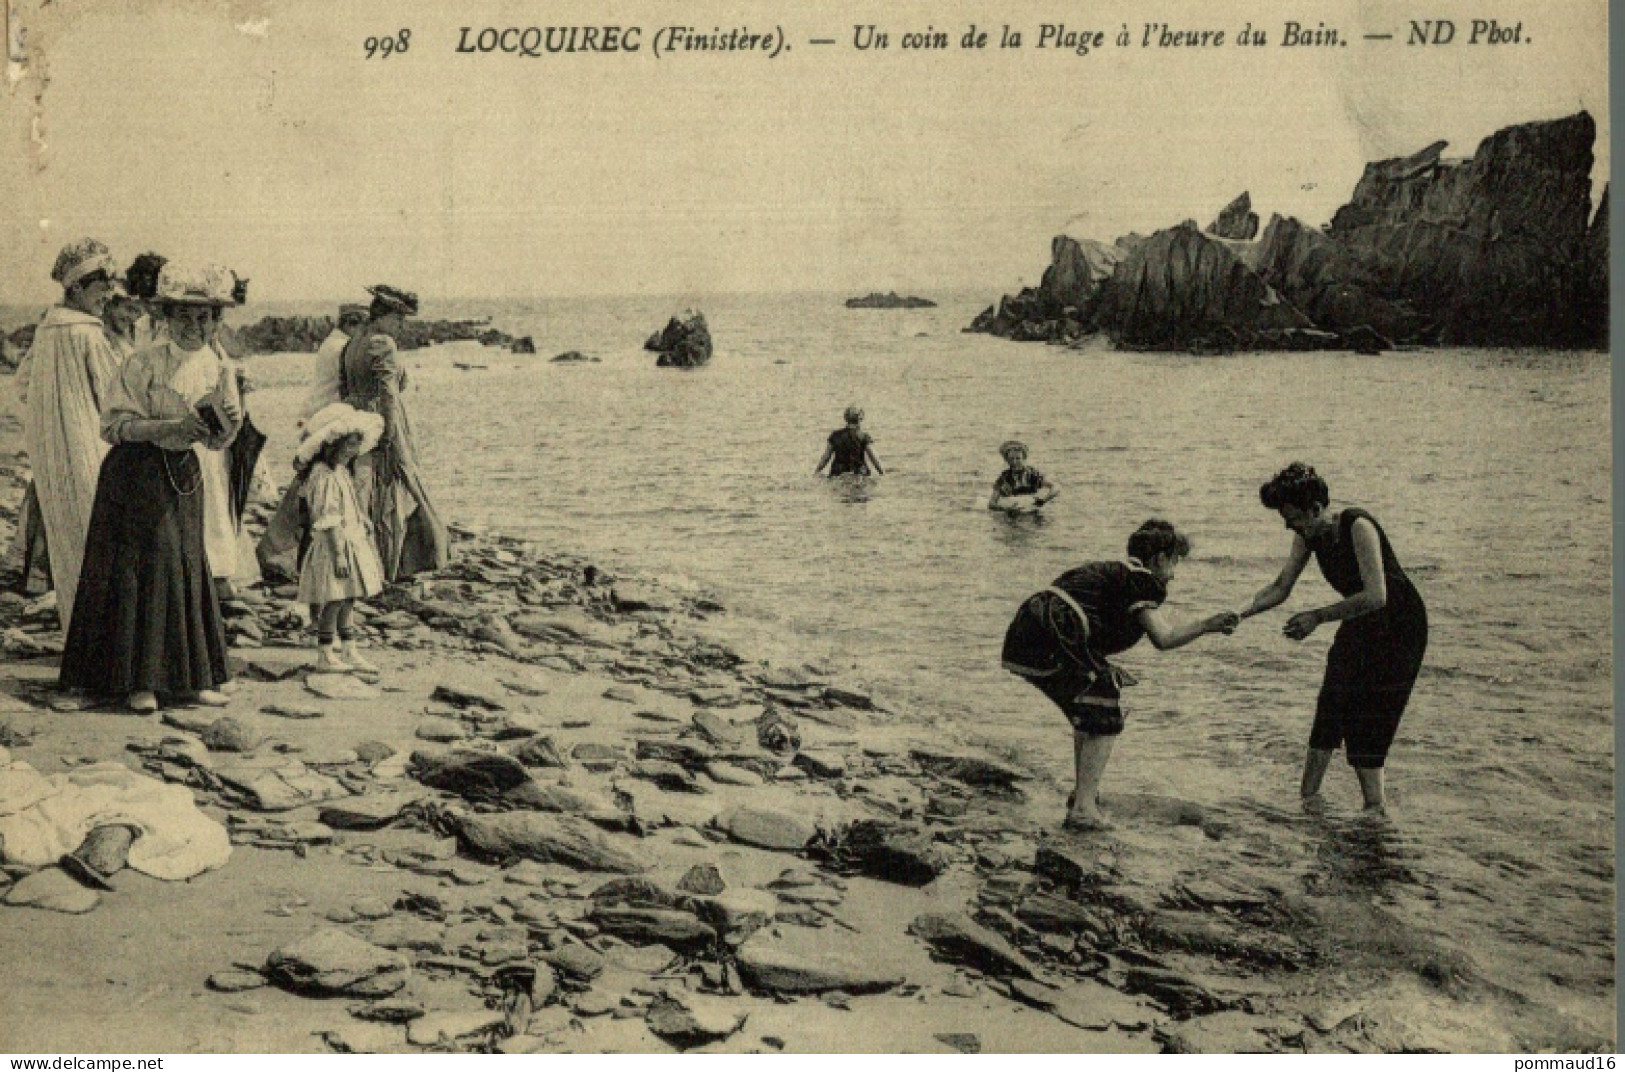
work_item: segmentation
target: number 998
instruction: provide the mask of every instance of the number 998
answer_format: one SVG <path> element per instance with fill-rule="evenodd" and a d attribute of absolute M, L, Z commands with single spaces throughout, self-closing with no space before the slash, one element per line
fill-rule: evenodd
<path fill-rule="evenodd" d="M 409 51 L 411 30 L 402 28 L 396 35 L 389 35 L 368 37 L 363 44 L 367 59 L 378 58 L 386 58 L 395 53 L 405 53 Z"/>

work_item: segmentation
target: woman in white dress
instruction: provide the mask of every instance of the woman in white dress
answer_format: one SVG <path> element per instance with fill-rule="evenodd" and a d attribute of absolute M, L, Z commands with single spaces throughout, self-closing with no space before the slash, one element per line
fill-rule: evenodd
<path fill-rule="evenodd" d="M 25 445 L 32 465 L 39 513 L 43 526 L 60 618 L 65 632 L 70 626 L 98 476 L 107 448 L 101 437 L 100 411 L 119 364 L 100 317 L 113 285 L 114 264 L 104 243 L 87 238 L 62 249 L 51 275 L 64 289 L 64 301 L 47 312 L 19 369 L 18 379 L 24 402 Z"/>

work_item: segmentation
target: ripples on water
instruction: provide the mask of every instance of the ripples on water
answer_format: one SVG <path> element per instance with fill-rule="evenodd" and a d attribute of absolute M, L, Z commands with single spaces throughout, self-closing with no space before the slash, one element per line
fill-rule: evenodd
<path fill-rule="evenodd" d="M 705 370 L 659 370 L 639 346 L 681 303 L 623 299 L 425 309 L 427 316 L 490 314 L 503 329 L 536 337 L 537 359 L 485 353 L 486 371 L 455 371 L 446 352 L 414 354 L 413 416 L 432 493 L 446 516 L 526 534 L 563 549 L 695 578 L 725 596 L 746 649 L 851 667 L 919 715 L 1030 761 L 1058 783 L 1070 773 L 1065 724 L 1044 699 L 997 666 L 1003 630 L 1020 599 L 1075 563 L 1121 556 L 1126 535 L 1148 516 L 1165 516 L 1193 535 L 1197 547 L 1170 589 L 1175 618 L 1240 605 L 1272 578 L 1289 544 L 1278 518 L 1258 506 L 1256 487 L 1288 460 L 1307 459 L 1329 479 L 1335 500 L 1364 505 L 1380 519 L 1428 603 L 1433 628 L 1427 664 L 1388 766 L 1398 827 L 1338 826 L 1303 868 L 1307 883 L 1365 883 L 1508 979 L 1612 1032 L 1613 834 L 1609 369 L 1607 355 L 1501 351 L 1200 357 L 1067 350 L 960 333 L 982 303 L 953 300 L 932 311 L 847 310 L 828 296 L 717 298 L 702 303 L 720 350 Z M 1129 693 L 1129 724 L 1107 776 L 1108 790 L 1149 790 L 1212 803 L 1244 796 L 1289 813 L 1331 627 L 1298 646 L 1279 636 L 1287 613 L 1336 598 L 1311 568 L 1287 609 L 1168 656 L 1137 649 L 1122 660 L 1146 682 Z M 1020 437 L 1063 493 L 1043 517 L 1012 521 L 984 510 L 1003 439 Z M 858 486 L 812 478 L 825 438 L 850 402 L 862 404 L 886 477 Z M 288 455 L 289 403 L 269 393 L 262 409 L 280 466 Z M 1357 810 L 1356 784 L 1339 759 L 1327 780 L 1333 809 Z M 546 356 L 573 348 L 603 358 L 602 364 L 550 365 Z M 305 366 L 264 362 L 269 381 L 296 379 Z"/>

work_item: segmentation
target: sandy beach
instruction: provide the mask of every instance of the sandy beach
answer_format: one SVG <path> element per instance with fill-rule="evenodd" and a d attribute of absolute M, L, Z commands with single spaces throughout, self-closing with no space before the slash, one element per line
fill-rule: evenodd
<path fill-rule="evenodd" d="M 1406 927 L 1350 875 L 1306 885 L 1297 864 L 1333 837 L 1352 858 L 1381 859 L 1383 829 L 1332 831 L 1297 814 L 1258 819 L 1164 796 L 1105 796 L 1119 829 L 1085 837 L 1052 835 L 1060 804 L 1017 766 L 970 748 L 826 667 L 759 663 L 708 636 L 721 604 L 498 535 L 457 529 L 453 566 L 373 603 L 364 621 L 380 682 L 308 675 L 313 656 L 288 588 L 252 589 L 228 613 L 239 677 L 230 707 L 133 716 L 118 710 L 51 710 L 57 645 L 49 604 L 0 595 L 6 663 L 0 690 L 0 736 L 12 757 L 48 774 L 107 759 L 192 789 L 202 809 L 229 829 L 234 847 L 225 867 L 177 884 L 123 870 L 87 912 L 0 907 L 0 954 L 13 972 L 0 1050 L 27 1051 L 777 1051 L 1330 1052 L 1608 1049 L 1611 1040 Z M 8 541 L 26 475 L 15 414 L 0 429 L 0 515 Z"/>

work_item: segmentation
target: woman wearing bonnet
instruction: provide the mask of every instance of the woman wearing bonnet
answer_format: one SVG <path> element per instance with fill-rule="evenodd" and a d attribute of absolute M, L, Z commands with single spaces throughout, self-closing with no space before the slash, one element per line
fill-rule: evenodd
<path fill-rule="evenodd" d="M 208 340 L 224 306 L 232 304 L 233 277 L 221 268 L 190 270 L 166 263 L 158 280 L 156 301 L 168 325 L 169 339 L 132 354 L 111 383 L 103 410 L 102 433 L 112 447 L 102 467 L 86 543 L 85 563 L 61 667 L 61 686 L 98 695 L 124 696 L 134 712 L 155 711 L 160 699 L 222 706 L 229 701 L 218 689 L 229 678 L 225 638 L 206 547 L 205 498 L 212 492 L 203 459 L 226 449 L 237 434 L 242 413 L 235 375 L 223 366 Z"/>
<path fill-rule="evenodd" d="M 63 302 L 47 311 L 19 368 L 18 378 L 24 404 L 25 444 L 33 469 L 38 525 L 30 523 L 35 515 L 25 506 L 21 534 L 25 546 L 34 542 L 28 539 L 41 526 L 49 555 L 51 581 L 58 594 L 58 612 L 65 631 L 69 627 L 101 464 L 107 450 L 100 434 L 100 414 L 119 363 L 100 318 L 113 287 L 114 264 L 105 244 L 88 237 L 63 247 L 52 270 L 52 278 L 64 288 Z"/>

